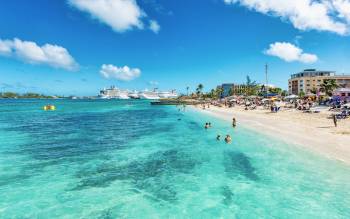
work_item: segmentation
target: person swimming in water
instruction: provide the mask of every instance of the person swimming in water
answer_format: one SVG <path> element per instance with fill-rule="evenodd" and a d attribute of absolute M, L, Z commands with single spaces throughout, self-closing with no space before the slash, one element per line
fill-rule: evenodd
<path fill-rule="evenodd" d="M 204 127 L 206 129 L 210 128 L 209 127 L 209 123 L 206 123 Z"/>
<path fill-rule="evenodd" d="M 218 135 L 217 134 L 216 140 L 219 141 L 220 141 L 220 137 L 222 136 Z"/>
<path fill-rule="evenodd" d="M 234 117 L 232 120 L 232 126 L 235 127 L 236 127 L 236 119 Z"/>
<path fill-rule="evenodd" d="M 210 129 L 212 127 L 210 121 L 208 124 Z"/>
<path fill-rule="evenodd" d="M 226 135 L 225 140 L 226 143 L 230 143 L 232 140 L 230 135 Z"/>

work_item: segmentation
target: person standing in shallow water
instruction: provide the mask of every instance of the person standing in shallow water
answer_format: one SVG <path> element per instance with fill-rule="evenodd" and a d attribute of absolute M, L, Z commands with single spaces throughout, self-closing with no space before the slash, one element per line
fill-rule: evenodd
<path fill-rule="evenodd" d="M 225 140 L 226 143 L 231 143 L 232 139 L 230 135 L 226 135 Z"/>
<path fill-rule="evenodd" d="M 232 120 L 232 126 L 235 127 L 236 127 L 236 119 L 234 117 Z"/>

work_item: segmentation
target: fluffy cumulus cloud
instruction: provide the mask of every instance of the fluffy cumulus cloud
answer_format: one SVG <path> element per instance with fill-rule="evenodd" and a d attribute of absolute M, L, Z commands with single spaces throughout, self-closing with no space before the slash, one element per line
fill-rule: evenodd
<path fill-rule="evenodd" d="M 0 40 L 0 55 L 4 56 L 13 57 L 17 58 L 25 62 L 33 64 L 42 64 L 64 69 L 69 70 L 76 70 L 78 67 L 78 65 L 74 59 L 65 48 L 57 45 L 47 44 L 40 46 L 34 42 L 30 41 L 23 41 L 16 38 L 12 40 Z"/>
<path fill-rule="evenodd" d="M 304 63 L 313 63 L 317 61 L 318 59 L 317 55 L 314 54 L 304 53 L 302 49 L 290 43 L 284 42 L 277 42 L 269 45 L 271 46 L 265 52 L 265 54 L 278 57 L 283 60 L 284 60 L 288 62 L 298 61 Z"/>
<path fill-rule="evenodd" d="M 339 12 L 339 17 L 346 20 L 349 24 L 350 22 L 350 0 L 333 0 L 333 5 L 335 9 Z"/>
<path fill-rule="evenodd" d="M 129 68 L 128 66 L 120 67 L 115 66 L 111 64 L 104 64 L 101 66 L 100 73 L 104 78 L 110 79 L 114 79 L 112 78 L 122 81 L 130 81 L 140 76 L 141 74 L 141 70 L 137 68 Z"/>
<path fill-rule="evenodd" d="M 261 13 L 282 18 L 283 20 L 287 20 L 291 22 L 295 28 L 302 30 L 313 30 L 334 32 L 341 35 L 345 35 L 349 33 L 350 25 L 350 0 L 274 0 L 222 0 L 227 4 L 238 4 L 240 5 Z"/>
<path fill-rule="evenodd" d="M 109 26 L 116 32 L 123 32 L 134 28 L 139 29 L 144 29 L 144 24 L 142 20 L 147 17 L 146 13 L 140 8 L 135 0 L 68 0 L 69 4 L 79 10 L 89 13 L 92 17 Z M 151 30 L 155 32 L 159 32 L 159 25 L 158 25 L 158 31 L 154 31 L 153 28 L 157 29 L 155 26 L 150 26 Z"/>

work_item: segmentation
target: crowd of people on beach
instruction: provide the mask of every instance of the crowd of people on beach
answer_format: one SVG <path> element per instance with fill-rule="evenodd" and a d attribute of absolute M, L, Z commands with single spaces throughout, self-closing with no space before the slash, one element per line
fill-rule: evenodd
<path fill-rule="evenodd" d="M 284 97 L 275 97 L 265 98 L 257 96 L 232 96 L 216 100 L 205 101 L 200 103 L 202 110 L 209 109 L 212 104 L 212 106 L 229 108 L 238 106 L 243 108 L 245 110 L 254 110 L 261 109 L 270 110 L 271 113 L 276 113 L 282 110 L 290 110 L 294 109 L 301 112 L 308 113 L 318 113 L 322 110 L 330 111 L 332 114 L 328 116 L 328 119 L 332 119 L 335 127 L 337 127 L 337 121 L 343 119 L 350 118 L 350 106 L 347 100 L 341 100 L 336 98 L 332 98 L 320 99 L 313 97 L 308 97 L 300 98 L 296 96 L 292 98 Z"/>

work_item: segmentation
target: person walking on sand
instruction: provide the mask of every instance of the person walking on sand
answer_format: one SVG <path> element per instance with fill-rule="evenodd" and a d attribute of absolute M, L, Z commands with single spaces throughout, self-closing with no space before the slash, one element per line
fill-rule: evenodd
<path fill-rule="evenodd" d="M 337 127 L 337 118 L 335 114 L 334 113 L 332 117 L 333 117 L 334 126 Z"/>
<path fill-rule="evenodd" d="M 236 119 L 234 117 L 232 120 L 232 126 L 235 127 L 236 127 Z"/>

